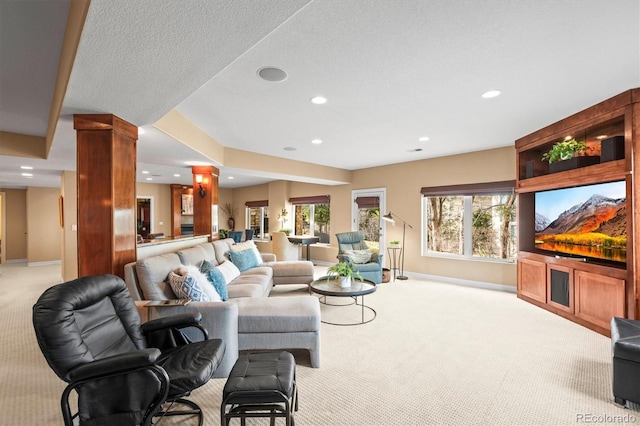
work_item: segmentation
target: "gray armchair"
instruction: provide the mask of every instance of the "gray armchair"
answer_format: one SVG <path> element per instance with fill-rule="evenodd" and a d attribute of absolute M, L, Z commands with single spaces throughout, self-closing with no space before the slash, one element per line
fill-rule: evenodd
<path fill-rule="evenodd" d="M 353 231 L 355 232 L 335 233 L 339 244 L 338 259 L 341 262 L 349 261 L 351 259 L 347 256 L 346 252 L 350 250 L 363 250 L 369 248 L 364 240 L 365 236 L 364 232 L 360 231 Z M 368 263 L 353 263 L 353 269 L 359 272 L 362 277 L 377 284 L 382 282 L 383 255 L 379 253 L 372 253 L 371 258 Z"/>

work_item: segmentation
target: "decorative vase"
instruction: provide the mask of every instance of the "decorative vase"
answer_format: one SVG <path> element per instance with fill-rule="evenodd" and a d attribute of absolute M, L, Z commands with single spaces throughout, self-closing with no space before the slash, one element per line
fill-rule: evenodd
<path fill-rule="evenodd" d="M 347 277 L 341 276 L 337 278 L 339 279 L 338 280 L 339 286 L 342 288 L 351 287 L 352 281 L 351 277 Z"/>

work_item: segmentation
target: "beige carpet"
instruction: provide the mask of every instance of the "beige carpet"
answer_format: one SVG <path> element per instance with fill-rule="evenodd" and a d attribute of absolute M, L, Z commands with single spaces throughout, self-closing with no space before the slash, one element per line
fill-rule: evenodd
<path fill-rule="evenodd" d="M 366 303 L 377 310 L 377 318 L 369 324 L 351 327 L 322 325 L 321 369 L 310 369 L 307 353 L 295 351 L 301 409 L 296 414 L 296 425 L 572 425 L 585 423 L 589 415 L 599 423 L 640 422 L 640 412 L 621 408 L 614 404 L 611 392 L 610 339 L 517 299 L 514 294 L 415 280 L 380 285 L 376 293 L 366 297 Z M 0 300 L 2 325 L 0 400 L 2 404 L 1 425 L 61 425 L 59 398 L 64 385 L 47 366 L 37 347 L 31 325 L 31 306 L 45 288 L 59 281 L 59 266 L 41 266 L 1 265 Z M 219 425 L 219 407 L 224 380 L 215 380 L 194 392 L 192 397 L 206 409 L 206 425 Z M 323 308 L 324 319 L 360 318 L 358 307 Z M 306 287 L 282 286 L 273 290 L 274 297 L 306 293 Z M 255 418 L 249 425 L 263 425 L 269 423 Z"/>

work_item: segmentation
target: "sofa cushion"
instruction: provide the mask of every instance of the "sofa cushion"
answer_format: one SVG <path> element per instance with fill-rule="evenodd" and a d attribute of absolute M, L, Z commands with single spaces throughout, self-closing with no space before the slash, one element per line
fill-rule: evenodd
<path fill-rule="evenodd" d="M 175 253 L 168 253 L 138 260 L 136 263 L 136 270 L 140 289 L 144 300 L 162 300 L 173 299 L 176 297 L 167 280 L 169 273 L 181 266 L 180 257 Z"/>
<path fill-rule="evenodd" d="M 183 265 L 199 265 L 205 258 L 205 250 L 199 245 L 177 251 L 177 253 Z"/>
<path fill-rule="evenodd" d="M 248 283 L 238 283 L 235 285 L 232 283 L 227 286 L 228 293 L 230 301 L 234 299 L 241 298 L 261 298 L 264 296 L 263 291 L 263 286 L 254 282 L 250 282 Z"/>
<path fill-rule="evenodd" d="M 228 252 L 230 251 L 230 248 L 234 243 L 233 239 L 224 239 L 222 240 L 216 240 L 211 243 L 213 247 L 215 252 L 215 256 L 218 264 L 222 264 L 225 260 L 229 260 Z"/>
<path fill-rule="evenodd" d="M 253 249 L 249 248 L 240 251 L 231 249 L 229 253 L 231 262 L 238 267 L 241 272 L 253 268 L 260 266 L 261 262 L 261 258 L 257 257 Z"/>
<path fill-rule="evenodd" d="M 215 265 L 218 265 L 219 263 L 216 258 L 215 253 L 214 247 L 213 247 L 212 243 L 206 242 L 208 243 L 203 243 L 199 245 L 204 251 L 204 260 L 206 260 L 210 262 Z"/>
<path fill-rule="evenodd" d="M 231 301 L 238 306 L 238 333 L 263 333 L 302 332 L 312 332 L 320 330 L 320 310 L 318 298 L 313 296 L 293 296 L 291 297 L 280 297 L 252 299 L 238 299 Z"/>
<path fill-rule="evenodd" d="M 259 266 L 241 272 L 241 275 L 261 275 L 268 276 L 270 279 L 273 275 L 273 270 L 271 267 L 265 266 Z"/>

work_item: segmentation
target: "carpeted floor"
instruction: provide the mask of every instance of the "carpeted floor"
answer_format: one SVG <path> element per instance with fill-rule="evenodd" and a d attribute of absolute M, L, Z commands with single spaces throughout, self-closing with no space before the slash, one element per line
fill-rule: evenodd
<path fill-rule="evenodd" d="M 377 311 L 377 318 L 371 323 L 350 327 L 322 324 L 321 368 L 310 368 L 308 354 L 295 350 L 300 408 L 295 417 L 297 425 L 569 425 L 584 423 L 636 423 L 640 421 L 640 411 L 624 409 L 614 404 L 611 392 L 610 339 L 517 299 L 514 294 L 411 279 L 379 285 L 376 293 L 366 297 L 366 303 Z M 31 324 L 31 306 L 45 288 L 60 281 L 58 266 L 1 265 L 0 300 L 3 329 L 0 353 L 2 425 L 61 425 L 59 400 L 64 384 L 48 367 L 37 347 Z M 218 425 L 223 380 L 217 378 L 191 395 L 206 410 L 206 425 Z M 323 307 L 323 320 L 359 319 L 359 307 Z M 271 294 L 276 297 L 307 293 L 306 286 L 279 286 Z M 266 425 L 264 420 L 253 419 L 248 425 Z M 317 267 L 320 275 L 325 268 Z"/>

